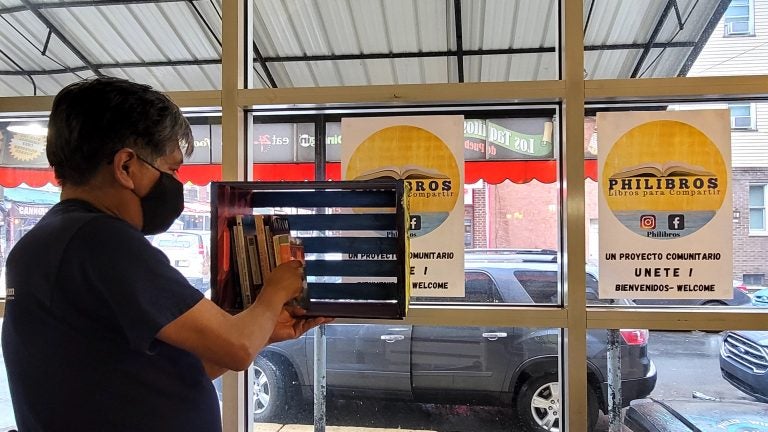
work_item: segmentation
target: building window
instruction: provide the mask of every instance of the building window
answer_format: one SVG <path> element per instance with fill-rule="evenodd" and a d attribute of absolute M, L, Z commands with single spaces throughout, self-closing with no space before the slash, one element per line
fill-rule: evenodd
<path fill-rule="evenodd" d="M 466 218 L 465 216 L 464 223 L 464 244 L 465 248 L 473 248 L 473 223 L 472 218 Z"/>
<path fill-rule="evenodd" d="M 767 234 L 766 225 L 766 195 L 766 185 L 750 185 L 749 190 L 749 224 L 750 234 Z"/>
<path fill-rule="evenodd" d="M 743 274 L 743 284 L 751 286 L 763 286 L 764 284 L 765 274 Z"/>
<path fill-rule="evenodd" d="M 749 36 L 754 35 L 754 9 L 753 0 L 732 0 L 730 5 L 726 11 L 724 17 L 724 36 L 728 37 Z"/>
<path fill-rule="evenodd" d="M 748 103 L 743 103 L 739 104 L 729 104 L 731 124 L 731 128 L 735 130 L 756 130 L 755 113 L 755 109 L 754 104 Z"/>

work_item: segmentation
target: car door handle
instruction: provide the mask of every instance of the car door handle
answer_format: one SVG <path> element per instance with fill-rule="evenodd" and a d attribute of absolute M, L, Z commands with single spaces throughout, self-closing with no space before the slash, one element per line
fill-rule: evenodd
<path fill-rule="evenodd" d="M 388 343 L 392 343 L 396 341 L 404 340 L 406 336 L 402 335 L 381 335 L 381 340 L 383 340 Z"/>
<path fill-rule="evenodd" d="M 487 333 L 482 333 L 482 336 L 490 340 L 496 340 L 500 338 L 504 338 L 508 336 L 506 332 L 485 332 Z"/>

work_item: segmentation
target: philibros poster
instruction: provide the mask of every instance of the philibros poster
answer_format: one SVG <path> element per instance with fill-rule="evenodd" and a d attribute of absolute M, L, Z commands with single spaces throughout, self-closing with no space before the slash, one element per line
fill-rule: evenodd
<path fill-rule="evenodd" d="M 600 298 L 724 299 L 732 297 L 732 194 L 730 182 L 730 120 L 728 110 L 700 110 L 692 111 L 599 113 L 597 118 L 599 177 L 599 192 Z"/>
<path fill-rule="evenodd" d="M 346 180 L 367 180 L 379 178 L 405 179 L 409 186 L 411 296 L 444 297 L 460 297 L 464 295 L 463 192 L 464 174 L 463 165 L 463 116 L 415 116 L 411 117 L 348 118 L 342 119 L 342 177 Z"/>

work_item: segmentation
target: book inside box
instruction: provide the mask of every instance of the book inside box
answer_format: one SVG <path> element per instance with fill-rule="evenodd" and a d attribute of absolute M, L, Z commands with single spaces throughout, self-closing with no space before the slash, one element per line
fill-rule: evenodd
<path fill-rule="evenodd" d="M 400 180 L 378 181 L 276 183 L 220 182 L 212 184 L 212 215 L 216 225 L 212 234 L 212 300 L 230 313 L 237 313 L 252 303 L 276 266 L 287 260 L 299 259 L 304 261 L 306 279 L 304 293 L 293 302 L 311 316 L 402 319 L 407 311 L 409 280 L 407 216 L 404 182 Z"/>

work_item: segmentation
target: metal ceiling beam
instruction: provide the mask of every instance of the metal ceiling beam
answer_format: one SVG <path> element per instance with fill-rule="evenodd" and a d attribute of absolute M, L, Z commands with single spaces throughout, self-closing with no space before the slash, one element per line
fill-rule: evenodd
<path fill-rule="evenodd" d="M 253 52 L 255 59 L 260 65 L 266 76 L 266 78 L 272 88 L 279 88 L 269 68 L 265 59 L 262 55 L 255 41 L 253 43 Z"/>
<path fill-rule="evenodd" d="M 165 61 L 157 62 L 139 62 L 108 64 L 92 64 L 96 69 L 139 68 L 167 67 L 182 66 L 194 66 L 221 65 L 221 59 L 205 59 L 203 60 Z M 30 76 L 53 75 L 60 74 L 82 72 L 90 70 L 89 66 L 82 66 L 73 68 L 44 70 L 20 71 L 14 71 L 0 70 L 0 76 L 15 76 L 17 75 Z"/>
<path fill-rule="evenodd" d="M 462 27 L 462 23 L 461 0 L 454 0 L 454 21 L 456 44 L 456 52 L 458 75 L 458 83 L 464 83 L 464 57 L 463 46 Z"/>
<path fill-rule="evenodd" d="M 104 76 L 85 56 L 74 44 L 65 37 L 62 32 L 47 19 L 40 10 L 37 9 L 36 5 L 27 0 L 20 0 L 28 9 L 31 12 L 51 31 L 55 34 L 64 45 L 93 73 L 97 76 Z"/>
<path fill-rule="evenodd" d="M 166 3 L 183 2 L 189 0 L 101 0 L 97 2 L 90 0 L 81 0 L 83 1 L 62 2 L 40 3 L 33 3 L 34 7 L 40 10 L 45 9 L 55 9 L 87 7 L 95 7 L 121 5 L 136 5 L 149 4 Z M 27 11 L 29 9 L 25 6 L 13 6 L 15 7 L 0 8 L 0 15 L 9 14 Z"/>
<path fill-rule="evenodd" d="M 587 17 L 584 24 L 583 34 L 586 36 L 587 31 L 591 20 L 592 15 L 596 0 L 591 0 L 590 5 L 588 11 Z"/>
<path fill-rule="evenodd" d="M 667 0 L 667 3 L 664 8 L 659 19 L 656 24 L 632 72 L 629 78 L 637 78 L 643 65 L 664 25 L 669 14 L 673 9 L 675 0 Z"/>
<path fill-rule="evenodd" d="M 679 77 L 687 76 L 688 73 L 701 52 L 731 3 L 731 0 L 720 0 L 719 4 L 717 5 L 713 14 L 707 24 L 705 25 L 704 30 L 686 59 L 677 75 Z"/>
<path fill-rule="evenodd" d="M 291 62 L 319 61 L 360 60 L 383 59 L 428 58 L 437 57 L 458 56 L 458 51 L 451 50 L 447 51 L 412 52 L 390 53 L 349 54 L 331 55 L 297 56 L 275 57 L 265 57 L 264 61 L 268 63 Z M 550 53 L 557 52 L 555 47 L 540 47 L 536 48 L 516 48 L 481 50 L 462 50 L 462 56 L 503 55 Z M 645 48 L 647 44 L 617 44 L 613 45 L 601 45 L 585 46 L 585 51 L 622 50 L 640 50 Z M 653 43 L 651 48 L 689 48 L 695 46 L 696 42 L 672 42 L 668 43 Z"/>
<path fill-rule="evenodd" d="M 263 63 L 257 59 L 262 64 L 282 62 L 352 60 L 379 59 L 444 57 L 457 55 L 455 51 L 441 51 L 439 52 L 389 53 L 376 54 L 315 56 L 295 57 L 262 57 Z M 196 66 L 221 65 L 221 59 L 209 59 L 170 61 L 118 63 L 101 63 L 91 65 L 97 69 L 136 68 L 170 67 L 177 66 Z M 555 47 L 545 47 L 543 48 L 482 50 L 464 50 L 464 56 L 496 55 L 526 54 L 531 53 L 556 53 Z M 20 75 L 29 76 L 52 75 L 87 71 L 91 69 L 87 66 L 74 67 L 76 68 L 62 69 L 14 71 L 0 70 L 0 76 L 7 76 Z M 642 44 L 619 44 L 613 45 L 586 46 L 585 51 L 642 49 L 646 46 Z M 696 42 L 676 42 L 672 43 L 655 43 L 652 48 L 688 48 L 695 47 Z M 727 4 L 730 0 L 720 0 Z"/>

